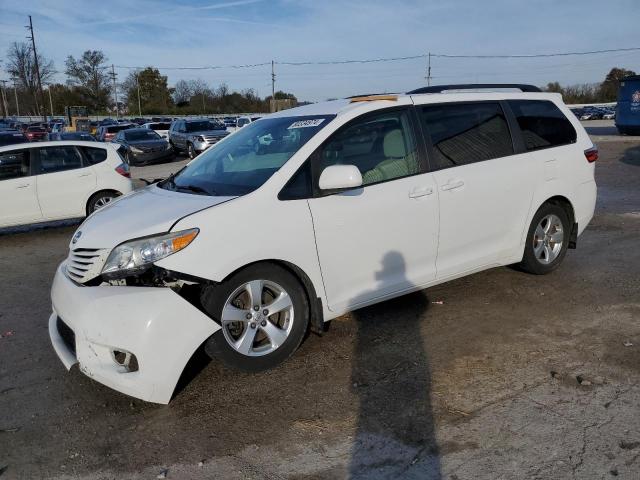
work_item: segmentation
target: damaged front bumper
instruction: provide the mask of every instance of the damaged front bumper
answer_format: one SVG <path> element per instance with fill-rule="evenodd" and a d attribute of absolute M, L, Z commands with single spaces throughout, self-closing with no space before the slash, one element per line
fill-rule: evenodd
<path fill-rule="evenodd" d="M 197 348 L 211 335 L 220 329 L 219 325 L 171 289 L 164 287 L 98 286 L 81 286 L 68 278 L 64 263 L 59 266 L 54 279 L 51 295 L 53 312 L 49 320 L 49 331 L 53 347 L 67 370 L 77 362 L 81 371 L 98 382 L 123 393 L 149 402 L 168 403 L 185 366 Z M 128 363 L 132 357 L 136 361 L 133 369 Z"/>

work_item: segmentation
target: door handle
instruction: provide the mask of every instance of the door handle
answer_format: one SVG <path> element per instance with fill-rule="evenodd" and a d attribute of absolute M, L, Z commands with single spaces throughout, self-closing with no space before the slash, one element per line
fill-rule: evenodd
<path fill-rule="evenodd" d="M 432 194 L 434 190 L 430 187 L 417 187 L 410 191 L 409 193 L 409 197 L 412 198 L 417 198 Z"/>
<path fill-rule="evenodd" d="M 451 180 L 440 188 L 444 191 L 446 191 L 456 189 L 461 187 L 465 184 L 463 180 Z"/>
<path fill-rule="evenodd" d="M 91 175 L 91 173 L 86 173 L 78 175 L 79 179 L 81 177 L 86 177 Z"/>
<path fill-rule="evenodd" d="M 19 185 L 15 188 L 19 189 L 26 188 L 30 186 L 30 184 L 21 184 L 23 185 Z"/>

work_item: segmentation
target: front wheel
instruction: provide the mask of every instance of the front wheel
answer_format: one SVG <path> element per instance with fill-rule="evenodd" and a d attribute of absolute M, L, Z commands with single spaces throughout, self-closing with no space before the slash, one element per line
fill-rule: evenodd
<path fill-rule="evenodd" d="M 536 212 L 528 231 L 523 259 L 520 265 L 525 271 L 535 274 L 546 274 L 556 269 L 564 259 L 569 243 L 572 225 L 566 212 L 563 208 L 556 204 L 546 203 Z"/>
<path fill-rule="evenodd" d="M 306 295 L 299 281 L 285 269 L 277 265 L 259 264 L 247 268 L 234 275 L 222 284 L 204 289 L 202 296 L 202 303 L 207 312 L 221 325 L 221 329 L 208 339 L 205 345 L 205 350 L 209 356 L 222 360 L 227 366 L 249 372 L 257 372 L 272 368 L 285 361 L 298 348 L 306 333 L 309 321 L 309 308 Z"/>

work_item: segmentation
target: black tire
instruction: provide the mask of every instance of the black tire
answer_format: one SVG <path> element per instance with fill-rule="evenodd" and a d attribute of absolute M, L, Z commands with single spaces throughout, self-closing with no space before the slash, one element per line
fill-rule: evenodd
<path fill-rule="evenodd" d="M 172 143 L 174 142 L 169 141 L 170 146 L 172 147 L 173 151 L 176 155 L 180 153 L 180 149 L 176 146 Z"/>
<path fill-rule="evenodd" d="M 527 234 L 523 259 L 519 265 L 520 268 L 530 273 L 538 275 L 548 274 L 557 268 L 562 263 L 567 251 L 573 225 L 571 223 L 568 215 L 564 208 L 557 204 L 551 203 L 544 203 L 536 213 L 533 218 Z M 549 215 L 555 215 L 561 222 L 563 235 L 562 244 L 556 257 L 548 263 L 543 263 L 543 260 L 539 260 L 534 250 L 534 246 L 543 240 L 538 239 L 536 233 L 536 229 L 543 219 Z"/>
<path fill-rule="evenodd" d="M 273 264 L 255 264 L 237 273 L 221 284 L 209 287 L 204 290 L 201 297 L 202 304 L 209 315 L 222 325 L 221 318 L 223 308 L 229 298 L 239 287 L 253 280 L 263 280 L 276 283 L 286 291 L 291 299 L 293 307 L 293 323 L 287 338 L 281 345 L 271 352 L 260 356 L 250 356 L 240 353 L 230 345 L 222 328 L 214 334 L 205 342 L 204 349 L 211 358 L 218 359 L 229 367 L 246 372 L 257 372 L 267 370 L 275 367 L 289 358 L 297 349 L 306 335 L 309 323 L 309 306 L 305 291 L 296 277 L 284 268 Z"/>
<path fill-rule="evenodd" d="M 194 159 L 197 155 L 197 154 L 193 146 L 193 144 L 189 143 L 187 145 L 187 152 L 188 156 L 190 159 Z"/>
<path fill-rule="evenodd" d="M 87 205 L 87 216 L 90 215 L 100 208 L 104 206 L 120 195 L 118 192 L 110 191 L 103 191 L 98 193 L 91 197 Z"/>

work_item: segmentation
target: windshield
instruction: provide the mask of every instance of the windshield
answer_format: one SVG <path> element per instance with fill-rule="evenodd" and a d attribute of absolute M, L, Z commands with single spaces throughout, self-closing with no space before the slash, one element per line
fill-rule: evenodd
<path fill-rule="evenodd" d="M 219 124 L 209 121 L 192 121 L 186 123 L 186 132 L 192 132 L 214 130 L 223 128 Z"/>
<path fill-rule="evenodd" d="M 320 130 L 327 125 L 334 116 L 299 116 L 293 117 L 267 118 L 250 124 L 209 149 L 199 156 L 176 175 L 161 183 L 161 187 L 167 189 L 207 195 L 234 196 L 246 194 L 260 187 L 304 145 Z"/>
<path fill-rule="evenodd" d="M 162 138 L 153 130 L 141 129 L 137 129 L 135 130 L 131 130 L 124 133 L 125 138 L 129 141 L 152 140 L 157 140 Z"/>

